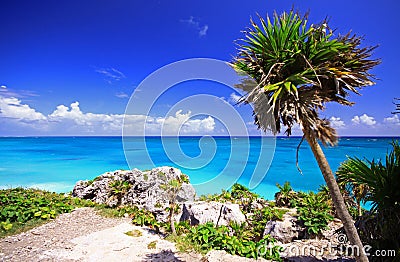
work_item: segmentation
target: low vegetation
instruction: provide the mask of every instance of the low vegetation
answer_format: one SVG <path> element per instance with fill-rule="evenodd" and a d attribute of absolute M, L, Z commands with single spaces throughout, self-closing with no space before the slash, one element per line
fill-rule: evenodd
<path fill-rule="evenodd" d="M 328 228 L 328 223 L 334 219 L 333 204 L 327 200 L 331 198 L 327 194 L 326 187 L 320 187 L 320 189 L 317 193 L 311 192 L 297 192 L 292 189 L 289 182 L 285 182 L 284 186 L 277 185 L 280 191 L 275 194 L 276 204 L 279 206 L 296 208 L 298 214 L 298 218 L 303 224 L 306 229 L 307 235 L 310 237 L 318 236 L 322 231 Z"/>
<path fill-rule="evenodd" d="M 303 221 L 309 235 L 318 235 L 324 230 L 328 228 L 328 223 L 334 219 L 332 215 L 332 209 L 324 200 L 324 196 L 317 193 L 310 192 L 306 194 L 299 194 L 300 196 L 295 205 L 298 211 L 299 215 L 299 220 Z"/>
<path fill-rule="evenodd" d="M 68 213 L 77 207 L 88 206 L 94 206 L 95 204 L 90 201 L 74 198 L 61 194 L 34 189 L 14 188 L 10 189 L 0 190 L 0 237 L 4 237 L 8 235 L 16 234 L 42 224 L 48 220 L 53 218 L 62 213 Z"/>
<path fill-rule="evenodd" d="M 275 206 L 274 202 L 266 201 L 240 184 L 236 184 L 228 191 L 224 190 L 219 194 L 200 197 L 204 201 L 210 201 L 229 202 L 238 204 L 247 218 L 246 223 L 231 223 L 226 226 L 216 226 L 211 223 L 195 226 L 191 226 L 185 221 L 173 224 L 175 231 L 173 235 L 170 220 L 166 222 L 157 221 L 156 216 L 149 211 L 133 206 L 120 206 L 111 208 L 104 205 L 96 204 L 90 201 L 73 198 L 67 195 L 48 192 L 40 190 L 19 188 L 3 190 L 0 191 L 1 209 L 1 236 L 18 233 L 39 225 L 55 217 L 59 214 L 72 211 L 75 207 L 90 206 L 95 207 L 101 215 L 109 217 L 130 217 L 134 225 L 146 226 L 157 232 L 167 234 L 167 239 L 176 242 L 177 247 L 183 251 L 193 250 L 204 254 L 212 249 L 224 250 L 230 254 L 253 258 L 263 258 L 280 261 L 279 251 L 280 247 L 275 244 L 275 240 L 268 235 L 264 235 L 264 230 L 268 221 L 281 220 L 288 209 L 279 205 Z M 307 217 L 307 210 L 317 203 L 307 200 L 308 193 L 294 193 L 288 182 L 280 189 L 290 192 L 290 197 L 296 196 L 296 200 L 288 199 L 282 203 L 295 203 L 294 206 L 304 208 L 304 217 Z M 310 224 L 310 228 L 324 228 L 325 224 L 318 220 L 321 216 L 316 215 Z M 121 191 L 126 190 L 126 185 L 119 183 L 113 185 L 115 196 L 120 195 Z M 178 186 L 165 184 L 165 191 L 171 192 L 172 202 Z M 180 207 L 171 203 L 166 209 L 171 217 L 170 209 Z M 126 233 L 132 236 L 132 231 Z"/>
<path fill-rule="evenodd" d="M 258 258 L 259 256 L 276 261 L 280 261 L 281 259 L 279 254 L 280 248 L 279 246 L 274 246 L 275 240 L 268 235 L 264 236 L 260 241 L 253 241 L 252 238 L 251 233 L 248 231 L 243 232 L 243 228 L 237 225 L 223 226 L 216 226 L 209 222 L 205 224 L 190 228 L 190 232 L 186 235 L 186 239 L 200 247 L 201 251 L 207 252 L 212 249 L 220 250 L 224 250 L 233 255 L 237 255 L 252 258 Z M 259 251 L 264 248 L 264 253 Z"/>
<path fill-rule="evenodd" d="M 164 182 L 165 183 L 161 184 L 161 189 L 163 189 L 165 193 L 169 203 L 169 207 L 168 207 L 170 226 L 172 233 L 172 234 L 176 235 L 176 231 L 173 218 L 176 211 L 177 211 L 178 207 L 176 199 L 177 199 L 178 193 L 181 189 L 183 183 L 188 183 L 189 181 L 186 175 L 182 175 L 178 178 L 167 181 L 166 177 L 164 173 L 160 172 L 158 176 L 164 177 Z"/>

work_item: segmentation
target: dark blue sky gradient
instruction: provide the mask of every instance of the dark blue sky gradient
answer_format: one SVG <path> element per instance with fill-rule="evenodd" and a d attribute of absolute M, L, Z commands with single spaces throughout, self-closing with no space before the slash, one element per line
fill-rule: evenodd
<path fill-rule="evenodd" d="M 240 31 L 249 25 L 249 18 L 268 13 L 287 11 L 294 7 L 302 12 L 310 11 L 309 21 L 316 24 L 329 15 L 331 27 L 337 28 L 337 33 L 346 33 L 350 30 L 359 35 L 365 35 L 364 45 L 380 45 L 374 54 L 374 58 L 382 58 L 382 64 L 372 71 L 380 78 L 375 86 L 366 88 L 361 97 L 351 96 L 356 103 L 354 107 L 329 106 L 323 115 L 339 117 L 350 127 L 354 116 L 369 115 L 383 125 L 384 118 L 390 117 L 394 107 L 392 103 L 394 97 L 399 97 L 398 80 L 400 73 L 398 44 L 400 39 L 398 31 L 400 4 L 396 0 L 368 1 L 316 1 L 287 1 L 283 0 L 267 1 L 216 1 L 165 1 L 157 0 L 135 1 L 121 0 L 111 1 L 99 0 L 39 1 L 1 0 L 0 5 L 0 84 L 13 91 L 23 103 L 46 115 L 51 114 L 57 106 L 62 104 L 68 106 L 75 101 L 79 101 L 81 110 L 85 112 L 108 114 L 123 114 L 128 99 L 119 98 L 115 94 L 131 94 L 135 87 L 148 75 L 160 67 L 182 59 L 201 57 L 214 58 L 228 61 L 236 54 L 234 40 L 243 37 Z M 105 68 L 115 68 L 126 76 L 118 81 L 109 81 L 96 71 Z M 358 132 L 359 135 L 379 132 L 360 125 L 353 130 L 345 130 L 343 134 Z M 209 26 L 205 36 L 200 36 L 198 31 L 205 26 Z M 192 16 L 196 25 L 187 22 Z M 245 118 L 251 119 L 250 113 Z M 3 127 L 8 123 L 3 121 Z"/>

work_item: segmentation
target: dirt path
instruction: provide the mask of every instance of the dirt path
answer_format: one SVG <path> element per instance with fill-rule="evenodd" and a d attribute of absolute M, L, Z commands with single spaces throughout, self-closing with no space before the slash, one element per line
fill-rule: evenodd
<path fill-rule="evenodd" d="M 128 219 L 105 218 L 97 214 L 93 208 L 79 208 L 70 213 L 61 215 L 56 219 L 46 224 L 21 234 L 5 238 L 0 240 L 0 261 L 96 261 L 116 261 L 120 262 L 129 261 L 201 261 L 201 256 L 193 254 L 185 254 L 177 253 L 176 249 L 173 243 L 163 240 L 157 235 L 143 228 L 132 225 Z M 129 236 L 123 233 L 137 229 L 143 234 L 138 237 Z M 148 243 L 155 241 L 155 248 L 149 248 Z"/>

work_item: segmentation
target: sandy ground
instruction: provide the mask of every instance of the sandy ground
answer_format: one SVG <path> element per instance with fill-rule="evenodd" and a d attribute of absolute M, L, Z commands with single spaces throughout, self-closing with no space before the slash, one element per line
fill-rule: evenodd
<path fill-rule="evenodd" d="M 263 259 L 256 260 L 230 255 L 223 251 L 210 251 L 205 257 L 194 253 L 179 253 L 174 244 L 165 240 L 159 235 L 144 227 L 133 226 L 128 218 L 106 218 L 98 215 L 93 208 L 79 208 L 70 213 L 63 214 L 46 224 L 23 233 L 5 238 L 0 240 L 0 261 L 19 261 L 23 262 L 50 261 L 64 262 L 69 261 L 113 262 L 148 261 L 155 261 L 226 262 L 238 262 L 267 261 Z M 311 257 L 294 257 L 289 261 L 351 261 L 342 259 L 322 260 Z M 130 236 L 124 233 L 133 231 L 137 236 Z"/>
<path fill-rule="evenodd" d="M 158 235 L 145 228 L 135 226 L 130 223 L 129 219 L 122 219 L 106 218 L 96 214 L 95 210 L 91 208 L 79 208 L 68 214 L 62 214 L 56 219 L 46 224 L 21 234 L 5 238 L 0 240 L 0 261 L 97 261 L 116 261 L 120 262 L 125 261 L 202 261 L 202 256 L 195 254 L 178 253 L 173 243 L 164 240 Z M 135 237 L 124 234 L 132 230 L 140 235 Z M 148 246 L 150 242 L 155 242 L 155 247 Z"/>

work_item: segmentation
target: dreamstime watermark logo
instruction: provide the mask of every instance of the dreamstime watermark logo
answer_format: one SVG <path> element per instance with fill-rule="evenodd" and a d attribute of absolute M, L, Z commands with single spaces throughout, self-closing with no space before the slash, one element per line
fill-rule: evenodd
<path fill-rule="evenodd" d="M 238 98 L 241 94 L 235 86 L 243 76 L 239 76 L 226 62 L 213 59 L 197 58 L 175 62 L 158 69 L 143 80 L 133 93 L 126 108 L 123 127 L 123 143 L 125 156 L 130 168 L 150 168 L 161 164 L 165 164 L 195 172 L 201 176 L 201 171 L 206 170 L 218 158 L 225 158 L 224 167 L 216 170 L 211 178 L 208 173 L 206 178 L 191 180 L 197 192 L 207 192 L 211 185 L 221 188 L 229 188 L 238 180 L 247 166 L 250 154 L 254 150 L 258 150 L 256 164 L 252 158 L 254 168 L 248 186 L 252 189 L 259 185 L 267 173 L 275 151 L 275 138 L 264 134 L 258 131 L 259 143 L 255 148 L 251 144 L 249 128 L 254 129 L 252 135 L 256 132 L 253 124 L 245 121 L 239 112 L 235 102 L 217 95 L 218 92 L 198 92 L 194 90 L 198 85 L 194 82 L 192 90 L 188 90 L 189 82 L 203 81 L 203 85 L 210 83 L 216 84 L 230 90 L 231 96 Z M 198 136 L 198 154 L 194 155 L 185 151 L 181 137 L 186 135 Z M 219 132 L 230 142 L 227 147 L 225 141 L 222 145 L 212 136 Z M 161 140 L 162 148 L 154 148 L 150 141 Z M 186 90 L 180 90 L 177 86 L 185 84 Z M 269 125 L 274 127 L 274 121 Z M 169 101 L 165 107 L 165 100 Z"/>
<path fill-rule="evenodd" d="M 337 234 L 337 242 L 334 243 L 330 242 L 325 242 L 321 241 L 319 244 L 313 243 L 296 242 L 285 245 L 280 249 L 279 253 L 281 257 L 310 257 L 308 256 L 317 257 L 352 257 L 359 256 L 363 252 L 366 256 L 371 257 L 396 257 L 396 250 L 392 250 L 374 249 L 369 245 L 364 245 L 362 251 L 358 246 L 349 244 L 346 234 Z M 262 257 L 269 253 L 273 253 L 274 250 L 278 250 L 276 245 L 269 244 L 261 246 L 257 249 L 258 256 Z"/>

